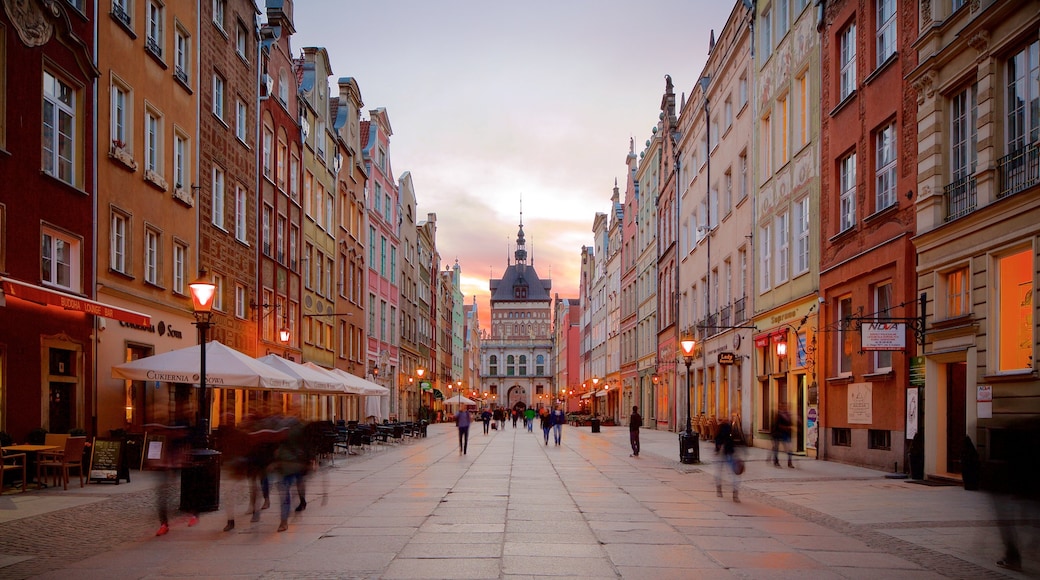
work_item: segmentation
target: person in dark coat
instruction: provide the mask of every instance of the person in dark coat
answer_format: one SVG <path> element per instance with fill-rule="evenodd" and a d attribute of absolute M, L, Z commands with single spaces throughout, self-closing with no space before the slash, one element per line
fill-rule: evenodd
<path fill-rule="evenodd" d="M 783 446 L 787 454 L 787 466 L 793 468 L 791 441 L 793 422 L 792 418 L 785 404 L 781 404 L 778 409 L 774 418 L 772 433 L 772 456 L 774 467 L 780 467 L 779 456 L 780 447 Z"/>
<path fill-rule="evenodd" d="M 492 414 L 486 407 L 481 414 L 481 418 L 483 423 L 483 431 L 486 436 L 490 430 L 490 423 L 492 419 Z"/>
<path fill-rule="evenodd" d="M 460 409 L 455 416 L 456 425 L 458 429 L 459 443 L 459 454 L 466 454 L 468 445 L 468 435 L 471 422 L 471 418 L 468 410 L 467 410 L 460 405 Z"/>
<path fill-rule="evenodd" d="M 547 447 L 549 440 L 550 430 L 552 429 L 553 421 L 552 415 L 547 410 L 543 408 L 540 414 L 540 424 L 543 431 L 545 444 Z"/>
<path fill-rule="evenodd" d="M 630 438 L 630 443 L 632 450 L 631 457 L 638 457 L 640 450 L 640 440 L 639 431 L 643 423 L 642 418 L 638 411 L 638 406 L 633 406 L 629 424 Z"/>
<path fill-rule="evenodd" d="M 715 477 L 717 497 L 723 497 L 722 486 L 723 474 L 726 470 L 731 477 L 733 502 L 739 502 L 739 479 L 737 460 L 735 453 L 735 444 L 732 432 L 732 425 L 728 419 L 723 419 L 719 426 L 715 440 L 715 455 L 721 454 L 721 460 L 717 462 L 716 479 Z"/>
<path fill-rule="evenodd" d="M 556 446 L 560 446 L 562 442 L 562 428 L 567 422 L 566 414 L 558 404 L 552 413 L 552 417 L 554 440 Z"/>

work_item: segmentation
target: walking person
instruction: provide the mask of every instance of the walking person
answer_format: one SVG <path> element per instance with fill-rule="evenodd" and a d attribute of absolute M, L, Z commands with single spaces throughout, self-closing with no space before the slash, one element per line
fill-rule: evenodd
<path fill-rule="evenodd" d="M 516 429 L 520 413 L 517 409 L 513 409 L 511 413 L 512 425 L 513 429 Z"/>
<path fill-rule="evenodd" d="M 533 432 L 534 421 L 536 414 L 535 410 L 532 408 L 527 408 L 524 413 L 525 421 L 525 426 L 529 432 Z"/>
<path fill-rule="evenodd" d="M 483 431 L 486 436 L 490 430 L 490 423 L 492 419 L 492 413 L 486 408 L 482 411 L 481 417 L 483 425 Z"/>
<path fill-rule="evenodd" d="M 785 448 L 787 455 L 787 466 L 793 468 L 791 441 L 791 433 L 793 426 L 793 421 L 785 403 L 780 405 L 774 418 L 772 433 L 772 456 L 774 467 L 780 467 L 779 456 L 779 452 L 781 445 Z"/>
<path fill-rule="evenodd" d="M 642 418 L 638 411 L 638 406 L 633 406 L 629 424 L 630 438 L 630 443 L 632 450 L 631 457 L 638 457 L 640 450 L 640 436 L 639 431 L 643 423 Z"/>
<path fill-rule="evenodd" d="M 562 428 L 567 420 L 565 412 L 557 405 L 552 414 L 552 419 L 554 439 L 555 445 L 560 446 L 562 442 Z"/>
<path fill-rule="evenodd" d="M 716 478 L 715 478 L 717 497 L 723 497 L 722 487 L 723 473 L 728 471 L 732 484 L 732 501 L 739 503 L 739 476 L 743 471 L 743 461 L 735 455 L 735 444 L 732 434 L 732 425 L 728 419 L 723 419 L 719 426 L 715 441 L 715 455 L 722 454 L 721 460 L 717 462 Z"/>
<path fill-rule="evenodd" d="M 460 409 L 455 416 L 456 425 L 458 429 L 459 443 L 459 454 L 466 454 L 468 445 L 468 435 L 471 422 L 471 418 L 468 410 L 467 410 L 460 405 Z"/>
<path fill-rule="evenodd" d="M 542 430 L 543 430 L 545 445 L 548 446 L 550 431 L 553 424 L 553 419 L 551 414 L 547 410 L 543 408 L 540 414 L 540 422 Z"/>

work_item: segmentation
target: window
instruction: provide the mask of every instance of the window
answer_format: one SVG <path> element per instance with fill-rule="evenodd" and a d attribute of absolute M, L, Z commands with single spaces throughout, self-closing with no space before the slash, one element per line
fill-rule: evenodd
<path fill-rule="evenodd" d="M 120 273 L 127 274 L 127 262 L 126 257 L 127 247 L 128 219 L 126 215 L 119 212 L 113 211 L 111 218 L 110 245 L 110 268 L 115 271 Z"/>
<path fill-rule="evenodd" d="M 333 194 L 330 190 L 325 197 L 325 212 L 324 219 L 326 232 L 333 234 L 333 228 L 335 216 L 334 207 L 335 199 Z"/>
<path fill-rule="evenodd" d="M 995 317 L 990 318 L 991 323 L 995 320 L 995 339 L 997 372 L 1003 372 L 1029 370 L 1033 368 L 1033 348 L 1035 343 L 1033 274 L 1035 270 L 1032 247 L 1027 247 L 996 258 L 995 262 L 996 296 L 998 301 L 990 306 L 995 310 Z"/>
<path fill-rule="evenodd" d="M 173 176 L 176 188 L 181 190 L 187 182 L 186 178 L 187 174 L 187 164 L 189 163 L 188 138 L 179 132 L 175 132 L 174 137 L 174 169 Z"/>
<path fill-rule="evenodd" d="M 375 256 L 375 247 L 376 231 L 374 226 L 370 226 L 368 239 L 369 255 L 368 261 L 369 267 L 374 268 L 376 263 Z"/>
<path fill-rule="evenodd" d="M 771 117 L 767 115 L 761 120 L 760 131 L 761 138 L 762 158 L 761 162 L 763 174 L 767 180 L 772 173 L 773 159 Z"/>
<path fill-rule="evenodd" d="M 495 355 L 489 355 L 489 375 L 498 375 L 498 357 Z"/>
<path fill-rule="evenodd" d="M 325 191 L 324 187 L 319 181 L 313 190 L 315 198 L 312 203 L 312 205 L 314 212 L 314 219 L 317 226 L 322 227 L 324 222 L 322 216 L 323 214 Z"/>
<path fill-rule="evenodd" d="M 111 125 L 110 129 L 112 144 L 116 149 L 129 149 L 130 143 L 129 139 L 132 132 L 130 115 L 132 103 L 129 89 L 119 84 L 113 84 L 111 91 Z"/>
<path fill-rule="evenodd" d="M 810 199 L 806 197 L 795 203 L 795 256 L 794 275 L 801 274 L 809 270 L 810 250 Z"/>
<path fill-rule="evenodd" d="M 746 150 L 740 152 L 739 159 L 740 180 L 739 187 L 739 199 L 741 200 L 745 199 L 748 195 L 749 190 L 748 185 L 748 177 L 747 172 L 748 166 L 747 153 Z"/>
<path fill-rule="evenodd" d="M 236 136 L 241 142 L 246 143 L 247 141 L 247 133 L 249 125 L 248 118 L 248 110 L 246 105 L 242 100 L 238 99 L 236 102 Z"/>
<path fill-rule="evenodd" d="M 323 295 L 330 299 L 334 297 L 334 292 L 332 278 L 334 271 L 334 267 L 335 263 L 333 257 L 326 257 L 326 266 L 323 283 L 324 287 Z M 392 332 L 390 336 L 394 336 Z"/>
<path fill-rule="evenodd" d="M 891 450 L 891 432 L 887 430 L 868 429 L 868 449 L 885 450 Z"/>
<path fill-rule="evenodd" d="M 790 152 L 789 143 L 789 103 L 788 95 L 786 94 L 778 98 L 777 103 L 779 122 L 779 143 L 780 165 L 785 164 L 789 159 Z"/>
<path fill-rule="evenodd" d="M 728 167 L 724 174 L 723 183 L 723 196 L 721 200 L 722 207 L 721 208 L 723 214 L 728 215 L 731 211 L 733 197 L 732 199 L 733 178 L 731 169 Z"/>
<path fill-rule="evenodd" d="M 245 59 L 247 58 L 248 32 L 244 24 L 239 22 L 237 27 L 236 44 L 236 52 L 241 58 Z"/>
<path fill-rule="evenodd" d="M 286 217 L 283 214 L 278 216 L 276 235 L 277 261 L 282 264 L 285 264 L 285 244 L 287 221 Z M 295 244 L 293 243 L 293 251 L 295 251 Z"/>
<path fill-rule="evenodd" d="M 506 360 L 506 372 L 507 376 L 515 376 L 515 368 L 516 360 L 514 355 L 507 355 Z"/>
<path fill-rule="evenodd" d="M 224 171 L 217 167 L 213 167 L 212 192 L 212 223 L 220 229 L 224 229 L 225 217 L 224 218 L 225 196 L 225 180 Z"/>
<path fill-rule="evenodd" d="M 222 275 L 216 274 L 213 277 L 213 281 L 215 288 L 214 292 L 213 307 L 215 310 L 223 312 L 225 310 L 224 305 L 224 283 Z"/>
<path fill-rule="evenodd" d="M 279 78 L 278 97 L 282 104 L 286 106 L 288 99 L 289 87 L 288 76 L 284 68 L 279 71 Z"/>
<path fill-rule="evenodd" d="M 762 50 L 762 59 L 765 60 L 771 55 L 773 46 L 772 43 L 772 15 L 768 9 L 763 11 L 760 17 L 760 29 L 762 34 L 760 46 Z"/>
<path fill-rule="evenodd" d="M 298 253 L 297 241 L 299 238 L 299 228 L 294 225 L 290 226 L 289 243 L 289 248 L 290 266 L 291 270 L 296 271 L 298 262 Z M 281 216 L 280 219 L 284 219 Z"/>
<path fill-rule="evenodd" d="M 125 26 L 130 27 L 132 22 L 130 10 L 131 8 L 131 0 L 113 0 L 111 13 L 114 18 Z"/>
<path fill-rule="evenodd" d="M 387 238 L 384 236 L 380 236 L 380 252 L 379 271 L 381 276 L 385 278 L 386 277 L 387 247 Z"/>
<path fill-rule="evenodd" d="M 161 168 L 162 154 L 161 150 L 162 136 L 162 120 L 158 113 L 148 108 L 145 113 L 145 145 L 144 156 L 145 170 L 150 171 L 156 174 L 161 174 Z"/>
<path fill-rule="evenodd" d="M 776 245 L 777 249 L 776 256 L 776 278 L 775 283 L 780 284 L 786 282 L 789 276 L 790 256 L 789 236 L 790 232 L 790 216 L 788 212 L 784 212 L 776 218 Z"/>
<path fill-rule="evenodd" d="M 786 33 L 789 27 L 789 0 L 777 0 L 775 4 L 776 6 L 776 36 L 775 34 L 778 43 Z"/>
<path fill-rule="evenodd" d="M 391 245 L 390 262 L 390 284 L 396 284 L 397 260 L 397 247 Z"/>
<path fill-rule="evenodd" d="M 381 301 L 380 306 L 380 333 L 379 337 L 381 341 L 386 341 L 387 313 L 387 301 Z"/>
<path fill-rule="evenodd" d="M 148 2 L 147 15 L 147 32 L 145 44 L 146 49 L 156 56 L 161 58 L 163 53 L 163 9 L 162 5 L 154 0 Z"/>
<path fill-rule="evenodd" d="M 144 262 L 144 274 L 145 282 L 154 285 L 159 285 L 159 276 L 160 266 L 159 262 L 160 252 L 160 234 L 155 230 L 150 228 L 146 228 L 145 233 Z"/>
<path fill-rule="evenodd" d="M 877 51 L 876 66 L 880 67 L 890 57 L 896 52 L 896 34 L 895 0 L 877 0 L 877 11 L 876 18 L 877 30 L 876 34 L 877 38 Z"/>
<path fill-rule="evenodd" d="M 969 268 L 965 266 L 942 274 L 943 289 L 945 296 L 945 317 L 952 318 L 967 315 L 970 307 L 969 292 Z"/>
<path fill-rule="evenodd" d="M 724 131 L 728 131 L 732 125 L 733 121 L 733 108 L 732 101 L 728 96 L 724 104 Z"/>
<path fill-rule="evenodd" d="M 760 269 L 761 274 L 760 287 L 760 292 L 764 293 L 771 288 L 771 280 L 770 278 L 772 269 L 771 256 L 772 234 L 770 225 L 767 225 L 760 228 L 760 234 L 759 239 L 761 240 Z"/>
<path fill-rule="evenodd" d="M 289 187 L 291 199 L 298 201 L 299 199 L 299 191 L 300 187 L 299 182 L 299 171 L 300 161 L 298 156 L 295 153 L 291 156 L 290 163 Z"/>
<path fill-rule="evenodd" d="M 545 356 L 540 354 L 536 356 L 536 369 L 535 374 L 539 376 L 545 375 Z"/>
<path fill-rule="evenodd" d="M 807 144 L 809 139 L 809 130 L 810 114 L 808 104 L 809 100 L 808 85 L 808 73 L 803 73 L 795 79 L 795 105 L 796 109 L 794 114 L 795 118 L 795 137 L 794 142 L 797 147 L 801 147 Z"/>
<path fill-rule="evenodd" d="M 247 191 L 240 185 L 236 185 L 235 200 L 235 235 L 237 240 L 244 243 L 248 243 L 247 234 Z"/>
<path fill-rule="evenodd" d="M 374 189 L 373 199 L 375 214 L 381 214 L 382 212 L 381 205 L 382 207 L 382 188 L 380 184 L 376 182 Z"/>
<path fill-rule="evenodd" d="M 213 0 L 212 9 L 213 21 L 222 31 L 225 27 L 226 0 Z"/>
<path fill-rule="evenodd" d="M 224 79 L 219 75 L 215 74 L 213 78 L 213 95 L 212 110 L 213 114 L 223 121 L 224 115 L 225 83 Z"/>
<path fill-rule="evenodd" d="M 1040 41 L 1035 41 L 1008 59 L 1006 75 L 1007 81 L 1007 89 L 1005 106 L 1007 110 L 1007 153 L 1011 153 L 1037 142 L 1040 134 L 1040 87 L 1037 80 L 1040 75 Z"/>
<path fill-rule="evenodd" d="M 527 359 L 526 355 L 519 355 L 519 376 L 527 376 Z"/>
<path fill-rule="evenodd" d="M 320 159 L 325 159 L 326 155 L 327 138 L 324 120 L 318 120 L 316 126 L 315 139 L 315 143 L 317 155 Z"/>
<path fill-rule="evenodd" d="M 856 52 L 855 23 L 849 25 L 841 31 L 839 43 L 840 47 L 840 88 L 839 92 L 840 100 L 848 98 L 856 89 Z"/>
<path fill-rule="evenodd" d="M 266 124 L 263 129 L 262 142 L 262 165 L 263 175 L 269 179 L 273 179 L 272 173 L 273 163 L 273 132 Z"/>
<path fill-rule="evenodd" d="M 856 222 L 856 156 L 854 152 L 841 159 L 839 168 L 840 184 L 840 232 L 844 232 L 852 228 Z"/>
<path fill-rule="evenodd" d="M 311 276 L 312 276 L 311 272 L 313 267 L 313 245 L 309 242 L 305 243 L 304 263 L 305 270 L 303 278 L 306 289 L 312 289 Z"/>
<path fill-rule="evenodd" d="M 977 105 L 976 100 L 977 84 L 971 86 L 959 92 L 952 97 L 950 102 L 951 128 L 950 132 L 951 152 L 951 177 L 954 182 L 974 175 L 977 161 Z"/>
<path fill-rule="evenodd" d="M 384 218 L 387 223 L 393 223 L 391 219 L 392 205 L 390 196 L 385 194 L 384 213 Z"/>
<path fill-rule="evenodd" d="M 235 310 L 235 316 L 240 319 L 246 319 L 246 306 L 247 302 L 246 297 L 246 289 L 243 285 L 235 283 L 235 302 L 234 306 Z"/>
<path fill-rule="evenodd" d="M 747 104 L 749 96 L 749 86 L 746 72 L 740 76 L 738 84 L 738 107 L 742 108 Z"/>
<path fill-rule="evenodd" d="M 746 248 L 741 247 L 738 252 L 739 282 L 740 286 L 738 290 L 740 298 L 747 295 L 749 287 L 748 282 L 748 264 Z"/>
<path fill-rule="evenodd" d="M 313 175 L 310 170 L 305 170 L 303 186 L 303 196 L 304 214 L 309 217 L 312 216 L 313 210 L 313 201 L 312 197 L 313 193 Z"/>
<path fill-rule="evenodd" d="M 875 316 L 879 318 L 888 318 L 892 317 L 891 308 L 894 306 L 893 301 L 893 286 L 891 282 L 884 283 L 874 286 L 874 308 Z M 892 351 L 876 351 L 874 354 L 874 368 L 876 372 L 889 372 L 892 368 Z"/>
<path fill-rule="evenodd" d="M 286 189 L 286 171 L 287 155 L 288 149 L 286 144 L 281 136 L 279 137 L 276 161 L 276 169 L 277 181 L 279 189 L 284 192 Z"/>
<path fill-rule="evenodd" d="M 189 71 L 191 70 L 190 35 L 183 29 L 179 26 L 175 26 L 175 46 L 174 69 L 174 75 L 178 80 L 186 85 L 190 83 Z"/>
<path fill-rule="evenodd" d="M 838 309 L 839 331 L 837 335 L 838 344 L 836 350 L 836 366 L 839 376 L 851 375 L 852 371 L 852 357 L 854 346 L 854 338 L 855 332 L 852 324 L 845 319 L 853 316 L 852 301 L 851 295 L 839 299 L 838 304 Z"/>
<path fill-rule="evenodd" d="M 44 72 L 43 121 L 42 154 L 44 172 L 74 186 L 76 177 L 74 172 L 76 141 L 76 91 L 69 85 L 48 72 Z"/>
<path fill-rule="evenodd" d="M 273 215 L 273 208 L 265 203 L 262 212 L 261 239 L 262 253 L 266 256 L 271 256 L 271 234 Z"/>
<path fill-rule="evenodd" d="M 832 446 L 838 446 L 851 447 L 851 428 L 832 428 Z"/>
<path fill-rule="evenodd" d="M 80 253 L 81 241 L 67 234 L 44 226 L 42 233 L 42 258 L 41 279 L 46 284 L 56 286 L 76 292 L 80 292 Z"/>
<path fill-rule="evenodd" d="M 173 248 L 173 291 L 178 294 L 185 294 L 186 278 L 186 267 L 187 246 L 182 243 L 174 243 Z"/>
<path fill-rule="evenodd" d="M 875 211 L 880 211 L 896 204 L 896 136 L 894 124 L 889 124 L 876 134 L 876 172 Z"/>

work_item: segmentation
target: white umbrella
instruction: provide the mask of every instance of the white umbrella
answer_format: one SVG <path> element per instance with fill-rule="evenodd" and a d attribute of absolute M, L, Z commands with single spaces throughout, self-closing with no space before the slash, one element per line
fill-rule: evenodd
<path fill-rule="evenodd" d="M 303 365 L 276 355 L 271 354 L 257 359 L 257 360 L 289 375 L 299 380 L 301 390 L 315 393 L 330 394 L 347 392 L 347 386 L 344 380 L 332 374 L 320 371 L 306 365 Z"/>
<path fill-rule="evenodd" d="M 359 391 L 357 394 L 361 394 L 371 396 L 389 396 L 390 391 L 387 388 L 347 372 L 340 369 L 332 369 L 331 372 L 344 379 L 349 386 Z"/>
<path fill-rule="evenodd" d="M 300 387 L 297 379 L 216 341 L 206 343 L 206 385 L 214 387 L 260 388 L 278 390 L 296 390 Z M 133 380 L 196 384 L 200 382 L 200 347 L 196 345 L 112 366 L 112 377 Z"/>
<path fill-rule="evenodd" d="M 476 405 L 476 402 L 460 394 L 449 398 L 444 400 L 443 403 L 446 405 L 462 404 L 465 405 Z"/>
<path fill-rule="evenodd" d="M 305 362 L 303 366 L 328 376 L 332 380 L 338 380 L 342 385 L 342 392 L 354 395 L 361 395 L 365 394 L 365 390 L 355 384 L 344 375 L 348 374 L 336 369 L 327 369 L 312 362 Z"/>

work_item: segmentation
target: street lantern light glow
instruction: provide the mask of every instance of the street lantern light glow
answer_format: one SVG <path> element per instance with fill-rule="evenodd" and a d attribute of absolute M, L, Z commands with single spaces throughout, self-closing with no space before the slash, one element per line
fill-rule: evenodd
<path fill-rule="evenodd" d="M 681 347 L 683 352 L 683 356 L 687 358 L 692 357 L 696 342 L 693 337 L 688 336 L 680 341 Z"/>
<path fill-rule="evenodd" d="M 288 344 L 290 339 L 290 330 L 286 327 L 283 326 L 279 331 L 279 338 L 282 343 Z"/>
<path fill-rule="evenodd" d="M 420 367 L 416 369 L 416 374 L 420 379 L 424 376 L 425 372 L 425 368 Z"/>
<path fill-rule="evenodd" d="M 205 270 L 200 273 L 199 278 L 189 284 L 190 291 L 192 296 L 193 306 L 193 310 L 197 313 L 208 313 L 212 311 L 215 294 L 216 286 L 209 278 Z"/>

